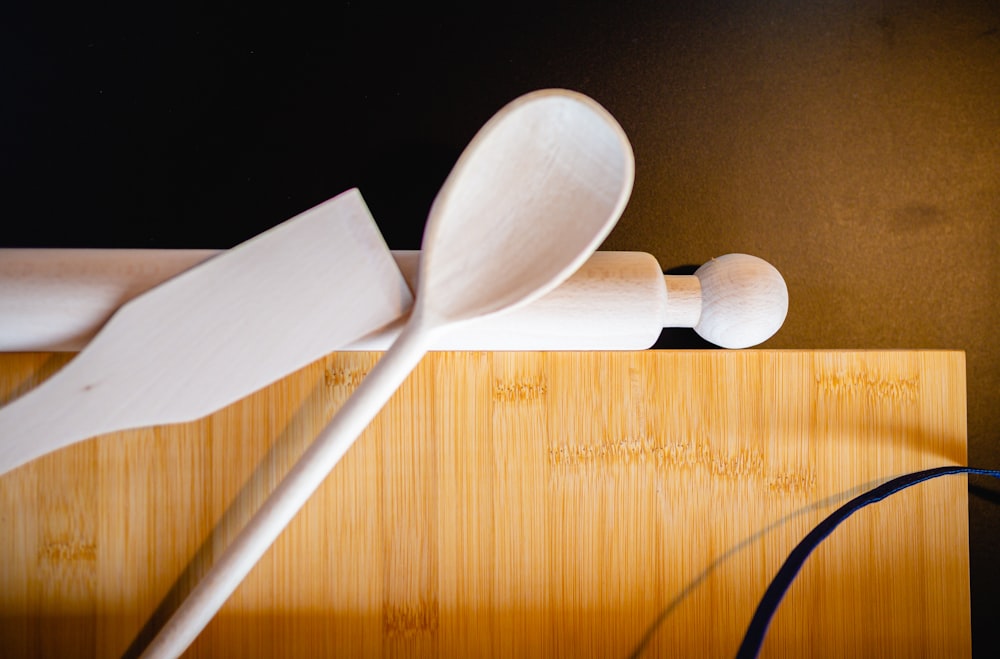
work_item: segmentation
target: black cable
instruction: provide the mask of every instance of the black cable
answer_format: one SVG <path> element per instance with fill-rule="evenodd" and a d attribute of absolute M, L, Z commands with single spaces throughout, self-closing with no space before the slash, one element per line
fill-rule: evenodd
<path fill-rule="evenodd" d="M 895 478 L 851 500 L 833 512 L 804 537 L 789 555 L 766 590 L 752 618 L 737 654 L 737 659 L 751 659 L 758 656 L 765 635 L 772 618 L 788 588 L 813 550 L 841 523 L 855 512 L 869 505 L 880 501 L 904 489 L 933 478 L 955 474 L 979 474 L 1000 478 L 1000 471 L 956 466 L 946 466 L 921 471 Z"/>

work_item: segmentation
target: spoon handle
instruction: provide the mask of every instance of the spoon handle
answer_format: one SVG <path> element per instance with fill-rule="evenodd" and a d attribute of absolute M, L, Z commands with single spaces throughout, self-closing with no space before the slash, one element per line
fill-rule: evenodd
<path fill-rule="evenodd" d="M 412 322 L 372 369 L 236 538 L 186 598 L 144 652 L 143 657 L 178 657 L 192 643 L 347 451 L 416 366 L 426 351 L 428 332 Z"/>

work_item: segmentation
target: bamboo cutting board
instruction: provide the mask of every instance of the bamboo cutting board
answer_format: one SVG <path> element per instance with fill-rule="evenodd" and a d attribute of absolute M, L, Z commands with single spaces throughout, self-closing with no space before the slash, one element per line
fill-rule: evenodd
<path fill-rule="evenodd" d="M 631 353 L 434 353 L 428 356 L 191 649 L 194 657 L 359 656 L 732 656 L 765 586 L 795 543 L 838 504 L 894 475 L 966 460 L 965 367 L 961 352 L 635 352 Z M 3 656 L 117 657 L 141 649 L 378 357 L 372 353 L 340 353 L 327 358 L 200 422 L 109 435 L 62 450 L 0 478 L 0 652 Z M 854 515 L 812 556 L 782 604 L 765 641 L 764 656 L 970 656 L 966 479 L 953 476 L 926 483 Z M 67 362 L 67 355 L 0 355 L 0 401 L 23 392 Z"/>

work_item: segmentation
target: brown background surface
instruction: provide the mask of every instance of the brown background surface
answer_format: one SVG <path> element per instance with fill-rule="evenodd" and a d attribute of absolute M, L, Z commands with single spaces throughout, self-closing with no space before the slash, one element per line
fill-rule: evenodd
<path fill-rule="evenodd" d="M 766 348 L 948 348 L 968 351 L 969 464 L 1000 468 L 1000 312 L 994 299 L 1000 283 L 1000 5 L 995 2 L 708 1 L 700 2 L 493 4 L 471 9 L 455 2 L 404 10 L 328 2 L 322 11 L 285 5 L 258 11 L 237 6 L 191 12 L 169 7 L 46 7 L 10 13 L 0 24 L 0 184 L 4 202 L 0 246 L 228 247 L 351 186 L 360 186 L 392 248 L 416 248 L 430 201 L 463 146 L 494 111 L 519 94 L 542 87 L 563 86 L 592 95 L 619 119 L 636 148 L 637 176 L 631 204 L 604 248 L 651 252 L 667 270 L 699 263 L 726 252 L 747 252 L 769 260 L 786 276 L 792 301 L 787 323 Z M 1000 641 L 991 602 L 1000 596 L 1000 487 L 975 481 L 970 490 L 973 649 L 982 657 Z M 665 332 L 661 347 L 696 344 L 689 334 Z"/>

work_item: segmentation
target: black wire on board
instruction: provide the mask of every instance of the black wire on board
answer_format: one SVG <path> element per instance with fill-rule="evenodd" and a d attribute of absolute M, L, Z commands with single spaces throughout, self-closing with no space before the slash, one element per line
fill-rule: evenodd
<path fill-rule="evenodd" d="M 854 513 L 867 506 L 878 502 L 900 491 L 925 481 L 942 476 L 958 474 L 968 474 L 987 475 L 1000 479 L 1000 470 L 981 469 L 956 466 L 946 466 L 916 472 L 895 478 L 871 490 L 852 499 L 833 512 L 804 537 L 792 551 L 767 588 L 752 618 L 737 654 L 737 659 L 751 659 L 757 657 L 773 615 L 789 587 L 810 554 L 833 530 Z"/>

